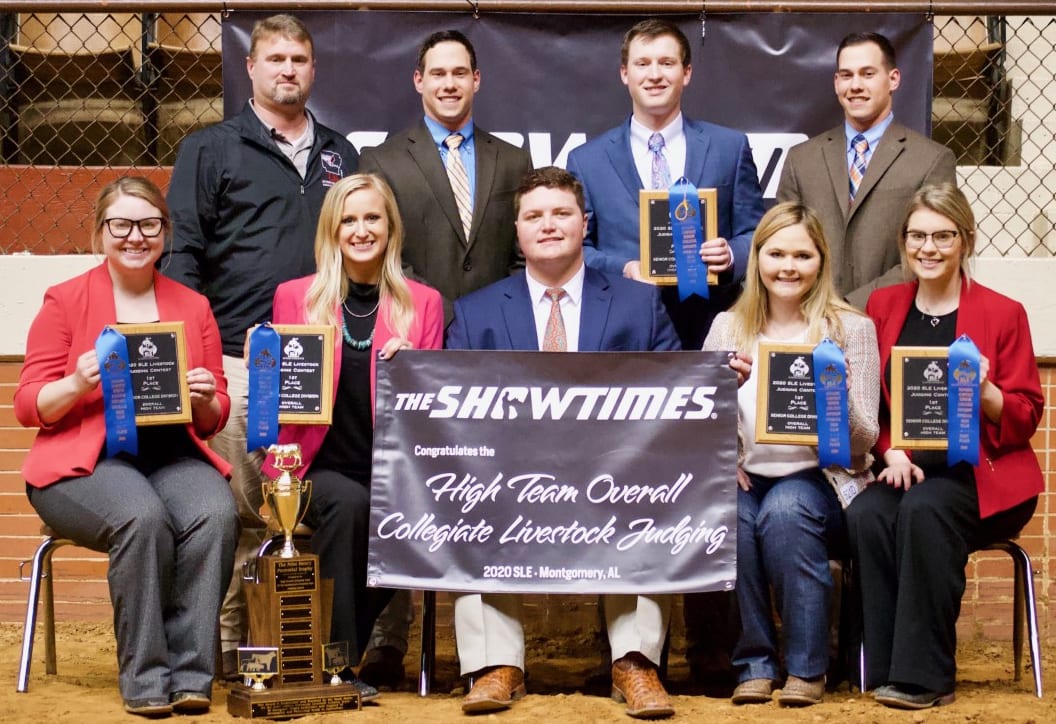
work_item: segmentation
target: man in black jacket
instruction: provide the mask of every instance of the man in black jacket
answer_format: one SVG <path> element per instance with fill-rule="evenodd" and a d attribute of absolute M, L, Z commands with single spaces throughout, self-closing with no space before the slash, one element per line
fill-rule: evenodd
<path fill-rule="evenodd" d="M 225 674 L 237 676 L 237 647 L 246 635 L 245 603 L 240 588 L 242 562 L 254 554 L 265 527 L 261 518 L 260 457 L 246 454 L 247 371 L 242 356 L 247 328 L 271 319 L 273 291 L 281 282 L 315 272 L 314 239 L 319 210 L 329 186 L 358 169 L 358 152 L 343 136 L 315 121 L 305 106 L 315 75 L 314 43 L 304 23 L 289 15 L 276 15 L 258 22 L 253 29 L 247 67 L 254 95 L 239 115 L 188 136 L 180 146 L 167 197 L 174 223 L 172 256 L 161 263 L 162 272 L 208 296 L 219 326 L 232 409 L 228 425 L 212 442 L 214 448 L 234 465 L 231 482 L 243 525 L 234 575 L 221 614 L 221 635 Z"/>

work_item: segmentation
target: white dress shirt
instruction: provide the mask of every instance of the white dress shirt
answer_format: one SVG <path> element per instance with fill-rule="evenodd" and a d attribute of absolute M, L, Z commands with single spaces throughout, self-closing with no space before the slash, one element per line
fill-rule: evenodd
<path fill-rule="evenodd" d="M 665 144 L 663 154 L 666 158 L 673 183 L 685 174 L 687 148 L 684 127 L 683 117 L 680 113 L 670 124 L 659 131 L 664 138 Z M 636 168 L 644 189 L 652 188 L 652 155 L 648 147 L 649 138 L 654 132 L 643 125 L 632 116 L 630 122 L 630 137 L 631 149 Z"/>
<path fill-rule="evenodd" d="M 566 351 L 578 351 L 578 346 L 585 270 L 585 266 L 581 265 L 578 271 L 561 288 L 566 292 L 559 302 L 566 335 Z M 533 278 L 530 272 L 525 272 L 535 320 L 538 349 L 543 349 L 546 326 L 551 312 L 552 302 L 546 292 L 550 288 Z"/>

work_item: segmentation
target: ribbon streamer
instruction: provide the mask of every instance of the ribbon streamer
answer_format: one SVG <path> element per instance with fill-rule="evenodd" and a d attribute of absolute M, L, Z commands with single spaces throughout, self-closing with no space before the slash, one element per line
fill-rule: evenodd
<path fill-rule="evenodd" d="M 127 342 L 125 336 L 110 326 L 104 328 L 94 344 L 100 369 L 103 398 L 107 457 L 112 457 L 122 452 L 138 455 L 138 439 L 135 421 L 135 412 L 131 374 L 128 355 Z"/>
<path fill-rule="evenodd" d="M 682 301 L 695 294 L 705 299 L 709 299 L 709 291 L 707 282 L 708 270 L 707 266 L 700 257 L 700 249 L 703 242 L 703 234 L 700 209 L 700 203 L 697 187 L 684 176 L 676 181 L 669 189 L 669 212 L 673 241 L 679 297 Z"/>
<path fill-rule="evenodd" d="M 962 461 L 977 465 L 979 461 L 980 409 L 980 352 L 972 340 L 966 335 L 961 335 L 949 348 L 949 363 L 947 413 L 948 422 L 947 437 L 948 441 L 947 464 L 951 467 Z"/>
<path fill-rule="evenodd" d="M 817 416 L 819 466 L 823 468 L 836 464 L 846 468 L 851 467 L 851 458 L 848 407 L 847 368 L 843 352 L 831 339 L 825 338 L 813 349 L 813 370 L 815 386 L 815 405 Z"/>
<path fill-rule="evenodd" d="M 249 347 L 247 431 L 247 451 L 252 452 L 261 447 L 267 447 L 278 442 L 281 338 L 277 331 L 266 322 L 251 332 Z"/>

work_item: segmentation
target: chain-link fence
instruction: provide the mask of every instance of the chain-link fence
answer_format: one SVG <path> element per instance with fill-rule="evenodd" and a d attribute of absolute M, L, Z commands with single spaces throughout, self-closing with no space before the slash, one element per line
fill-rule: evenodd
<path fill-rule="evenodd" d="M 0 14 L 0 30 L 5 40 L 0 67 L 0 194 L 4 199 L 4 222 L 0 229 L 0 252 L 58 253 L 82 250 L 87 236 L 82 228 L 89 202 L 83 189 L 95 190 L 99 182 L 133 167 L 142 171 L 171 165 L 181 138 L 199 128 L 222 119 L 220 15 L 205 13 L 62 13 L 24 12 Z M 934 17 L 935 54 L 933 136 L 958 154 L 960 179 L 976 206 L 985 253 L 1007 256 L 1051 256 L 1056 253 L 1056 154 L 1052 131 L 1056 123 L 1056 17 L 1034 16 Z M 55 213 L 55 209 L 84 208 L 82 215 Z"/>

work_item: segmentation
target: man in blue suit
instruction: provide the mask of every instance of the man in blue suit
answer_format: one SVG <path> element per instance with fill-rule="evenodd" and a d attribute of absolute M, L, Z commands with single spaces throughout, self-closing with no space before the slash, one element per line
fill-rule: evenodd
<path fill-rule="evenodd" d="M 447 349 L 575 351 L 647 351 L 680 349 L 679 341 L 655 288 L 584 266 L 583 239 L 587 226 L 582 187 L 573 175 L 554 166 L 528 172 L 514 198 L 517 238 L 526 261 L 526 270 L 456 300 L 453 320 L 447 331 Z M 505 709 L 524 694 L 524 637 L 520 617 L 520 596 L 507 594 L 463 594 L 455 599 L 456 642 L 463 675 L 471 676 L 473 683 L 461 706 L 467 714 Z M 603 601 L 612 657 L 613 698 L 627 703 L 627 714 L 637 718 L 655 718 L 673 715 L 673 707 L 656 673 L 669 621 L 670 596 L 606 595 Z"/>
<path fill-rule="evenodd" d="M 567 168 L 584 183 L 589 224 L 585 244 L 585 258 L 588 266 L 640 280 L 639 221 L 639 189 L 665 189 L 683 175 L 699 188 L 717 188 L 718 237 L 704 241 L 699 254 L 711 271 L 719 272 L 720 286 L 711 288 L 709 301 L 694 296 L 680 303 L 675 287 L 665 287 L 661 293 L 685 349 L 700 349 L 715 314 L 728 308 L 736 298 L 745 271 L 752 234 L 763 212 L 762 196 L 746 135 L 714 124 L 684 118 L 681 111 L 681 96 L 691 77 L 690 44 L 679 27 L 663 19 L 646 19 L 629 29 L 622 45 L 620 74 L 633 102 L 631 118 L 570 153 Z"/>

